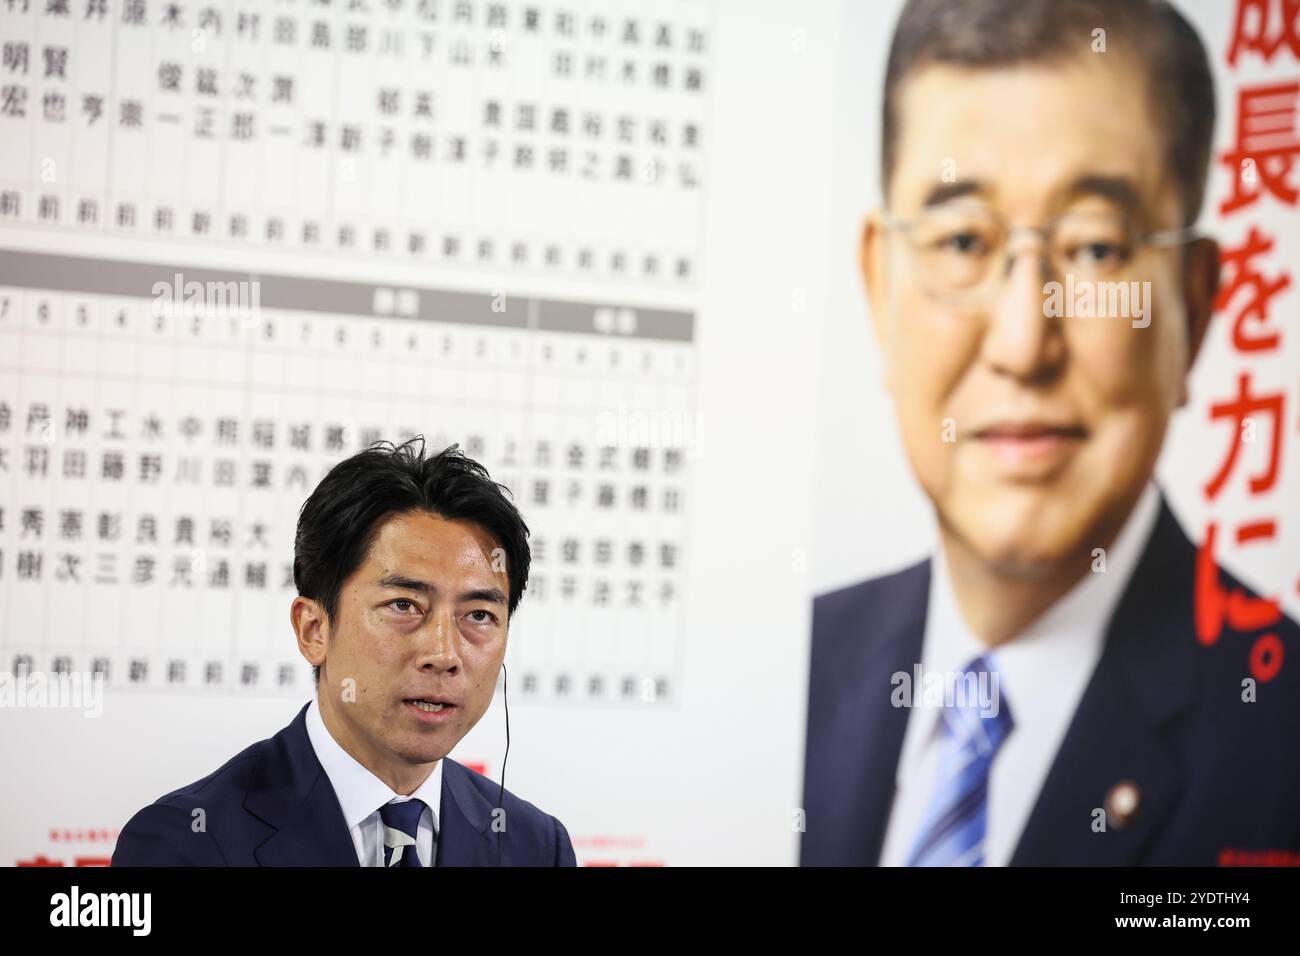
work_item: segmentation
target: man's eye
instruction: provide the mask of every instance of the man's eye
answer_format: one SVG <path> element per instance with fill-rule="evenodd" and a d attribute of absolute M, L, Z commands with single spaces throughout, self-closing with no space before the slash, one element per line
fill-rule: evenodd
<path fill-rule="evenodd" d="M 988 246 L 984 239 L 979 233 L 972 231 L 950 233 L 940 237 L 936 244 L 941 249 L 964 255 L 982 255 L 987 252 Z"/>
<path fill-rule="evenodd" d="M 403 614 L 411 610 L 419 610 L 414 602 L 408 599 L 397 599 L 389 604 Z"/>
<path fill-rule="evenodd" d="M 1096 241 L 1076 244 L 1069 251 L 1069 256 L 1071 260 L 1087 266 L 1102 267 L 1112 267 L 1120 265 L 1128 260 L 1129 254 L 1127 247 L 1123 244 L 1109 241 Z"/>
<path fill-rule="evenodd" d="M 470 612 L 470 617 L 477 623 L 494 623 L 496 620 L 496 616 L 487 610 L 478 609 Z M 481 617 L 476 617 L 477 614 Z"/>

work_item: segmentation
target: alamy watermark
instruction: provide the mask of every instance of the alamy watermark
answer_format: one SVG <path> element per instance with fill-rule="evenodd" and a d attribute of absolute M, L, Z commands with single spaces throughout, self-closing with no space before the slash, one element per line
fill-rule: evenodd
<path fill-rule="evenodd" d="M 1151 285 L 1150 281 L 1105 281 L 1075 280 L 1073 274 L 1067 273 L 1064 284 L 1054 280 L 1043 284 L 1044 316 L 1050 318 L 1128 318 L 1133 328 L 1145 328 L 1150 325 Z"/>
<path fill-rule="evenodd" d="M 999 674 L 995 671 L 944 671 L 926 670 L 917 662 L 911 672 L 897 671 L 891 677 L 891 704 L 896 708 L 912 708 L 929 707 L 968 710 L 977 709 L 980 717 L 996 717 L 1000 710 Z"/>
<path fill-rule="evenodd" d="M 595 441 L 601 447 L 640 448 L 678 450 L 688 459 L 698 457 L 702 440 L 702 419 L 699 413 L 684 409 L 676 410 L 636 409 L 621 405 L 616 408 L 599 412 L 595 418 Z"/>
<path fill-rule="evenodd" d="M 183 273 L 177 272 L 170 281 L 163 280 L 154 283 L 151 290 L 154 297 L 152 306 L 153 316 L 199 316 L 211 318 L 233 317 L 241 320 L 245 326 L 253 325 L 260 318 L 260 281 L 208 281 L 186 280 Z"/>
<path fill-rule="evenodd" d="M 105 680 L 102 671 L 58 673 L 32 672 L 19 675 L 8 672 L 0 673 L 0 708 L 63 709 L 82 709 L 86 718 L 100 718 L 103 712 L 103 696 Z"/>

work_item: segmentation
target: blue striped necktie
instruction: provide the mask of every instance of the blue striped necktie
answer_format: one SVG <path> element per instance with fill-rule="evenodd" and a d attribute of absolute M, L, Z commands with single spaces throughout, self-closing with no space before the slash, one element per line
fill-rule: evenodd
<path fill-rule="evenodd" d="M 989 773 L 998 749 L 1015 726 L 999 680 L 996 695 L 987 709 L 997 713 L 983 714 L 984 705 L 969 694 L 955 695 L 954 706 L 943 708 L 943 739 L 937 785 L 908 859 L 908 866 L 984 866 L 984 840 L 986 835 Z M 967 667 L 963 674 L 991 673 L 994 669 L 987 656 L 980 656 Z M 969 687 L 973 684 L 963 676 L 961 680 Z"/>
<path fill-rule="evenodd" d="M 379 809 L 384 828 L 384 867 L 421 867 L 416 847 L 419 821 L 426 804 L 418 798 L 387 803 Z"/>

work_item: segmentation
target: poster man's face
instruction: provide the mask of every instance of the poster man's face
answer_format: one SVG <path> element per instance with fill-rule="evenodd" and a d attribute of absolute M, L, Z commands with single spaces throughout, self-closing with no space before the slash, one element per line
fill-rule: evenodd
<path fill-rule="evenodd" d="M 320 640 L 311 651 L 325 658 L 319 692 L 322 704 L 336 716 L 350 751 L 364 755 L 367 766 L 422 765 L 443 758 L 487 712 L 507 645 L 508 576 L 500 561 L 494 560 L 495 541 L 477 525 L 421 512 L 392 516 L 382 524 L 362 564 L 343 584 L 328 640 Z M 439 711 L 412 703 L 418 698 L 449 704 Z"/>
<path fill-rule="evenodd" d="M 1068 278 L 1044 269 L 1040 241 L 1016 235 L 1007 246 L 1014 254 L 1003 284 L 977 306 L 935 295 L 935 275 L 920 266 L 915 238 L 872 217 L 863 235 L 862 262 L 905 450 L 943 525 L 984 560 L 1011 573 L 1036 573 L 1086 554 L 1117 529 L 1153 471 L 1171 413 L 1183 399 L 1183 384 L 1197 335 L 1188 336 L 1189 314 L 1205 302 L 1205 289 L 1189 291 L 1184 280 L 1183 249 L 1138 247 L 1112 279 L 1149 282 L 1148 327 L 1136 329 L 1130 317 L 1053 317 L 1047 307 L 1046 282 Z M 900 130 L 889 206 L 895 219 L 909 222 L 925 211 L 964 209 L 998 216 L 1009 227 L 1039 227 L 1066 213 L 1132 223 L 1139 232 L 1182 227 L 1177 179 L 1167 166 L 1164 134 L 1150 114 L 1141 70 L 1110 53 L 1063 63 L 974 70 L 935 65 L 920 68 L 904 82 L 899 100 Z M 953 257 L 979 250 L 965 237 L 945 247 Z M 1080 264 L 1111 254 L 1086 245 L 1075 251 Z"/>

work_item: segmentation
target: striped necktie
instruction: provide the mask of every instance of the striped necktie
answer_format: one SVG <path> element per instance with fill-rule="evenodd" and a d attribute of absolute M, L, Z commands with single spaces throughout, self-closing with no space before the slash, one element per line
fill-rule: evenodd
<path fill-rule="evenodd" d="M 389 802 L 379 809 L 384 828 L 384 867 L 421 867 L 416 847 L 419 821 L 426 804 L 416 797 L 408 800 Z"/>
<path fill-rule="evenodd" d="M 986 832 L 989 773 L 996 753 L 1015 725 L 999 681 L 993 698 L 983 704 L 971 694 L 960 692 L 978 685 L 964 675 L 991 673 L 994 669 L 987 656 L 980 656 L 966 668 L 961 679 L 963 687 L 954 696 L 954 706 L 943 708 L 943 739 L 938 778 L 933 796 L 908 859 L 908 866 L 984 866 L 984 841 Z M 995 687 L 988 677 L 987 688 Z M 997 713 L 982 713 L 986 709 Z"/>

